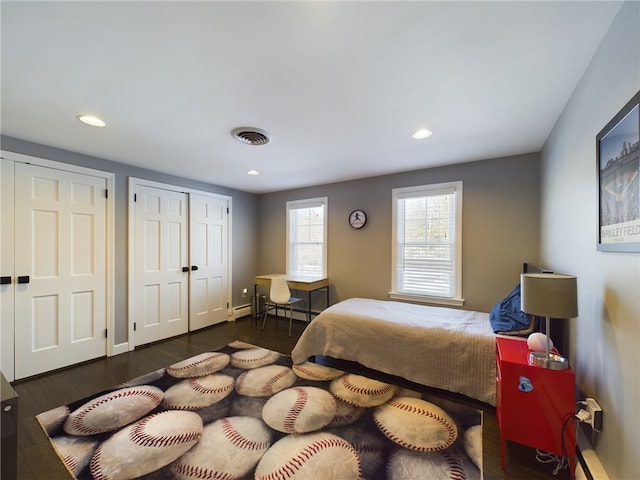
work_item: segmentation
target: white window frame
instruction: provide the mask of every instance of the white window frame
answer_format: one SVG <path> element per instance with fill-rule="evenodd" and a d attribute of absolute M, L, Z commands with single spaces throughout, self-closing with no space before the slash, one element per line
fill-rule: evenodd
<path fill-rule="evenodd" d="M 405 300 L 414 302 L 438 304 L 450 306 L 461 306 L 465 304 L 462 295 L 462 198 L 463 186 L 462 181 L 451 182 L 392 189 L 392 283 L 389 295 L 392 299 Z M 440 296 L 411 293 L 400 290 L 399 281 L 400 270 L 398 236 L 398 224 L 399 218 L 398 205 L 399 199 L 440 195 L 453 192 L 455 198 L 454 219 L 455 230 L 454 241 L 454 251 L 453 270 L 454 274 L 453 285 L 453 291 L 451 296 Z"/>
<path fill-rule="evenodd" d="M 328 205 L 328 197 L 319 197 L 315 198 L 286 202 L 286 275 L 311 276 L 313 277 L 320 276 L 324 278 L 327 276 L 327 243 Z M 317 275 L 301 273 L 295 270 L 292 264 L 293 260 L 292 247 L 290 233 L 290 213 L 294 210 L 319 207 L 323 206 L 322 259 L 322 263 L 321 272 Z"/>

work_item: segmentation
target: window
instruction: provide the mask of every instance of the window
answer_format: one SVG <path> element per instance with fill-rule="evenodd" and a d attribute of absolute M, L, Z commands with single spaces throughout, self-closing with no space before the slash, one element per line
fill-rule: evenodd
<path fill-rule="evenodd" d="M 390 294 L 391 298 L 456 305 L 463 305 L 461 286 L 461 237 L 462 181 L 422 186 L 393 189 L 393 231 L 392 290 Z"/>
<path fill-rule="evenodd" d="M 287 202 L 287 274 L 292 275 L 326 276 L 327 269 L 326 264 L 326 246 L 327 230 L 326 225 L 327 197 Z"/>

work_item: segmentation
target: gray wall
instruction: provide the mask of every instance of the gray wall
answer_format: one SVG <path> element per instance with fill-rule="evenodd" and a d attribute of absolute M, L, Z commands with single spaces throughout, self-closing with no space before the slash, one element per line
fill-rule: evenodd
<path fill-rule="evenodd" d="M 595 136 L 640 88 L 640 2 L 625 2 L 613 23 L 546 143 L 542 153 L 541 257 L 544 263 L 555 270 L 577 276 L 579 317 L 570 322 L 570 363 L 576 372 L 578 387 L 588 396 L 595 397 L 603 408 L 604 426 L 602 434 L 593 438 L 596 451 L 610 479 L 640 479 L 640 375 L 637 370 L 640 363 L 640 253 L 606 253 L 596 251 L 598 211 L 596 192 L 597 180 Z"/>
<path fill-rule="evenodd" d="M 128 215 L 128 176 L 204 191 L 221 194 L 232 197 L 232 258 L 233 265 L 232 276 L 233 307 L 250 302 L 250 297 L 241 298 L 242 287 L 249 288 L 253 283 L 254 267 L 257 262 L 257 228 L 256 221 L 258 210 L 258 197 L 253 194 L 142 169 L 123 164 L 40 145 L 5 136 L 0 137 L 2 150 L 95 169 L 115 173 L 115 257 L 115 344 L 127 342 L 127 292 L 128 286 L 127 277 Z"/>
<path fill-rule="evenodd" d="M 260 195 L 260 229 L 259 272 L 264 273 L 284 272 L 286 267 L 285 234 L 286 201 L 328 196 L 328 275 L 331 285 L 331 303 L 358 296 L 387 300 L 391 284 L 392 188 L 463 180 L 463 296 L 466 300 L 464 309 L 487 311 L 517 284 L 523 261 L 537 262 L 539 229 L 539 159 L 537 153 L 517 156 L 462 164 L 267 194 Z M 367 211 L 367 224 L 362 230 L 354 230 L 347 223 L 348 213 L 357 208 Z M 313 304 L 321 305 L 322 295 Z"/>

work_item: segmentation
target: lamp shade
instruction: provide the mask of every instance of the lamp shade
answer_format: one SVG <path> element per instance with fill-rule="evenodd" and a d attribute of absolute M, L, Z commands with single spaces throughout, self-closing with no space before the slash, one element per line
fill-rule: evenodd
<path fill-rule="evenodd" d="M 558 274 L 542 273 L 538 274 L 521 274 L 521 310 L 526 313 L 542 317 L 566 319 L 577 317 L 578 313 L 577 300 L 577 279 L 573 276 Z"/>

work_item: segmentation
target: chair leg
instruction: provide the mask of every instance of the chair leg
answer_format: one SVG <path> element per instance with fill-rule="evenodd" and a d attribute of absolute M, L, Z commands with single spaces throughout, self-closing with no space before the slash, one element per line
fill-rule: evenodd
<path fill-rule="evenodd" d="M 300 301 L 302 302 L 306 318 L 307 324 L 309 324 L 311 320 L 311 316 L 310 311 L 307 307 L 307 304 L 305 300 L 303 299 Z"/>
<path fill-rule="evenodd" d="M 262 325 L 262 329 L 264 330 L 267 316 L 269 309 L 269 304 L 268 306 L 265 302 L 265 308 Z"/>

